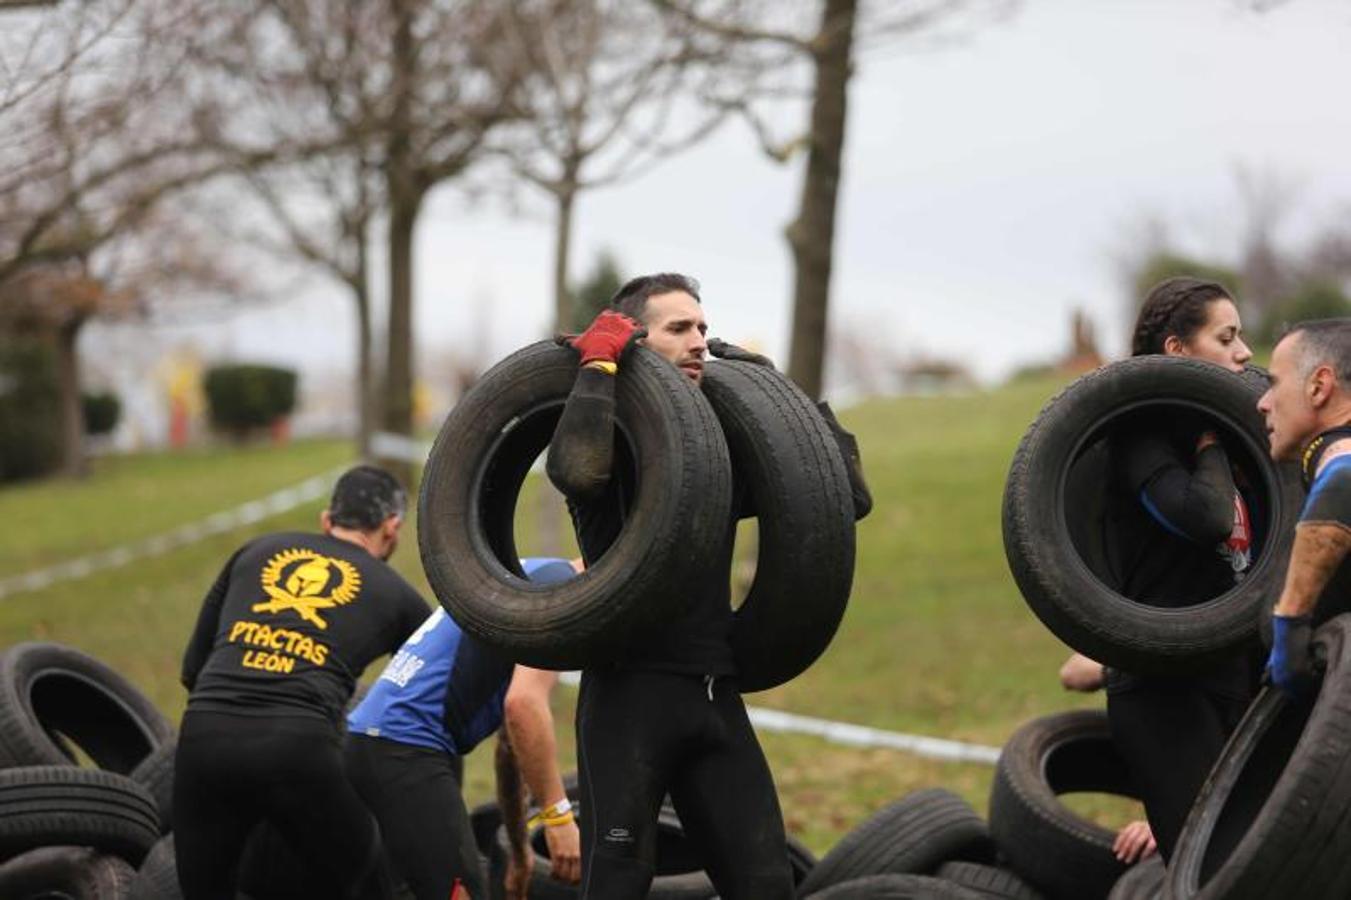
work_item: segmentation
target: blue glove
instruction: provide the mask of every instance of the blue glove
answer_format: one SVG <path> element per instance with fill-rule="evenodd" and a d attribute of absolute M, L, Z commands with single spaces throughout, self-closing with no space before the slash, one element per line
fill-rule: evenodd
<path fill-rule="evenodd" d="M 1317 680 L 1311 661 L 1312 624 L 1309 615 L 1297 616 L 1274 615 L 1273 620 L 1273 643 L 1267 666 L 1267 674 L 1274 685 L 1291 696 L 1298 697 L 1307 694 L 1315 687 Z"/>

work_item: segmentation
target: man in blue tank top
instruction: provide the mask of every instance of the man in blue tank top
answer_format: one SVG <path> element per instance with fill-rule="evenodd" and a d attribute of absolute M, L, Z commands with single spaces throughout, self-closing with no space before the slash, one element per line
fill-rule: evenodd
<path fill-rule="evenodd" d="M 558 674 L 513 665 L 458 627 L 443 609 L 437 609 L 403 644 L 363 700 L 349 715 L 345 758 L 349 779 L 377 818 L 390 859 L 418 900 L 445 900 L 459 883 L 475 899 L 489 896 L 462 795 L 462 757 L 505 723 L 516 765 L 498 766 L 498 779 L 523 777 L 542 813 L 555 877 L 576 883 L 580 875 L 579 836 L 557 767 L 552 717 L 547 700 Z M 521 561 L 527 578 L 544 583 L 563 581 L 577 574 L 570 563 L 561 559 L 526 559 Z M 530 870 L 514 859 L 508 882 L 527 882 Z M 503 809 L 508 826 L 522 827 L 519 817 Z M 499 783 L 499 795 L 521 794 Z"/>

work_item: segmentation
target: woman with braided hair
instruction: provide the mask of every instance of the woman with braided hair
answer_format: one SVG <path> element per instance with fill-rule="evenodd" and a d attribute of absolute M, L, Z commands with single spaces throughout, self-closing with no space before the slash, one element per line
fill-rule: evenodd
<path fill-rule="evenodd" d="M 1250 562 L 1250 527 L 1246 502 L 1236 485 L 1229 460 L 1219 437 L 1194 415 L 1184 413 L 1140 427 L 1120 428 L 1111 440 L 1110 578 L 1115 589 L 1138 602 L 1167 607 L 1189 606 L 1226 592 L 1246 571 Z M 1150 828 L 1134 822 L 1120 833 L 1115 850 L 1123 861 L 1134 861 L 1155 842 L 1166 861 L 1170 855 L 1199 787 L 1254 694 L 1260 669 L 1258 649 L 1247 646 L 1200 673 L 1178 676 L 1138 675 L 1104 667 L 1076 653 L 1060 671 L 1064 687 L 1089 692 L 1105 686 L 1112 738 L 1127 765 L 1144 802 Z M 1239 314 L 1230 292 L 1217 282 L 1176 276 L 1151 289 L 1138 316 L 1132 340 L 1132 356 L 1163 354 L 1201 359 L 1240 373 L 1252 355 L 1242 339 Z"/>

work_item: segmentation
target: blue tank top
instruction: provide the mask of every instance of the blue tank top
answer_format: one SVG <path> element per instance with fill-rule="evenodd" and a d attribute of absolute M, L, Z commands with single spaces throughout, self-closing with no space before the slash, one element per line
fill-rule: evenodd
<path fill-rule="evenodd" d="M 358 706 L 348 716 L 348 731 L 463 756 L 502 724 L 504 700 L 514 665 L 464 631 L 440 607 L 403 643 Z M 571 579 L 576 574 L 567 560 L 546 558 L 522 559 L 523 572 L 534 582 L 551 583 Z"/>

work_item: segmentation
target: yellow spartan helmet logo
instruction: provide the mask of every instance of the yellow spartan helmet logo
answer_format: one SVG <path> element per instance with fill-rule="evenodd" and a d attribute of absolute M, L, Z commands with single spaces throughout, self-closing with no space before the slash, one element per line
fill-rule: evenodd
<path fill-rule="evenodd" d="M 349 603 L 356 598 L 361 586 L 360 574 L 352 564 L 340 558 L 323 556 L 311 550 L 291 549 L 275 554 L 264 567 L 261 577 L 262 587 L 270 599 L 252 606 L 252 612 L 280 613 L 289 610 L 322 630 L 329 625 L 317 612 Z M 336 585 L 328 589 L 335 568 L 339 576 Z"/>

